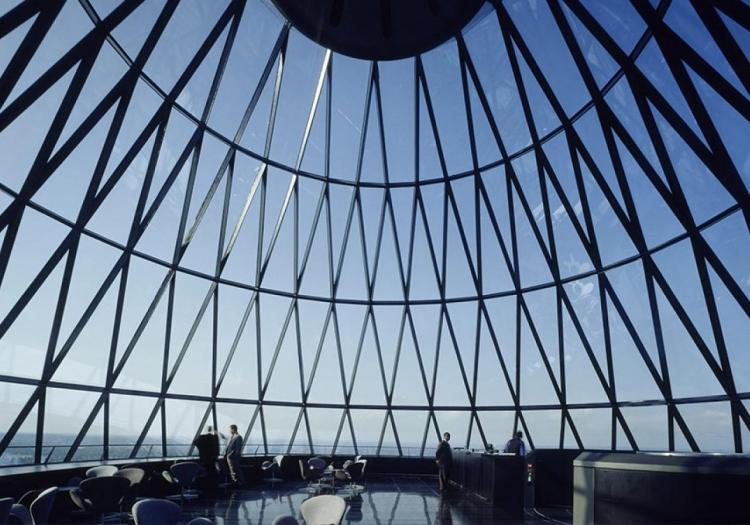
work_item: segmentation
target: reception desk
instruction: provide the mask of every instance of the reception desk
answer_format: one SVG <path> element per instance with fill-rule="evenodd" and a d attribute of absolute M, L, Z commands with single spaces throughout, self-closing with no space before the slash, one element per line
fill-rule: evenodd
<path fill-rule="evenodd" d="M 460 450 L 454 450 L 453 455 L 453 465 L 450 480 L 468 491 L 486 500 L 501 508 L 509 514 L 516 516 L 524 516 L 524 501 L 525 465 L 524 458 L 512 455 L 490 454 Z"/>

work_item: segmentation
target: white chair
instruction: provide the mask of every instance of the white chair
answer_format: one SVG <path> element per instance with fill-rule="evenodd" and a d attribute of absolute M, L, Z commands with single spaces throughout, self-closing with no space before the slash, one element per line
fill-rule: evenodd
<path fill-rule="evenodd" d="M 180 506 L 173 502 L 168 500 L 158 499 L 145 499 L 136 502 L 132 509 L 134 521 L 136 525 L 179 525 L 182 512 Z"/>
<path fill-rule="evenodd" d="M 49 516 L 58 491 L 58 487 L 50 487 L 42 492 L 33 500 L 28 509 L 23 505 L 19 504 L 12 504 L 9 515 L 16 517 L 23 525 L 46 525 L 49 521 Z"/>
<path fill-rule="evenodd" d="M 113 465 L 100 465 L 102 466 L 92 467 L 86 471 L 86 477 L 89 478 L 110 476 L 114 475 L 114 473 L 118 471 L 118 467 Z"/>
<path fill-rule="evenodd" d="M 306 525 L 339 525 L 344 515 L 346 507 L 346 503 L 344 499 L 338 496 L 328 495 L 316 496 L 304 501 L 299 508 L 305 521 Z"/>

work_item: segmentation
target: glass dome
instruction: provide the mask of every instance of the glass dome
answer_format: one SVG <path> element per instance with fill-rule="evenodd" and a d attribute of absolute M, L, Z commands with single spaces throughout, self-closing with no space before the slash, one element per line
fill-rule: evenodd
<path fill-rule="evenodd" d="M 263 0 L 62 1 L 1 3 L 0 18 L 0 465 L 78 460 L 185 456 L 204 426 L 238 424 L 248 454 L 303 453 L 430 456 L 441 432 L 450 431 L 456 446 L 483 449 L 523 429 L 532 448 L 742 452 L 750 448 L 750 270 L 750 147 L 750 7 L 742 2 L 511 0 L 487 2 L 459 35 L 412 59 L 372 62 L 336 54 L 306 39 Z"/>

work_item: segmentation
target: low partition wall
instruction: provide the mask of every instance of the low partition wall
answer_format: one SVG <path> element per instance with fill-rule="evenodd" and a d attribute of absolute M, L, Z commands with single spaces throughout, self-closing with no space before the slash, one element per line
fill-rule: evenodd
<path fill-rule="evenodd" d="M 525 465 L 524 458 L 512 455 L 491 454 L 460 450 L 455 450 L 453 454 L 453 466 L 450 477 L 451 481 L 457 484 L 466 490 L 490 502 L 509 514 L 515 516 L 524 516 L 524 505 Z"/>
<path fill-rule="evenodd" d="M 574 462 L 574 524 L 647 523 L 661 522 L 682 523 L 747 523 L 749 514 L 746 499 L 750 493 L 750 457 L 741 455 L 653 453 L 626 454 L 610 452 L 583 452 Z"/>

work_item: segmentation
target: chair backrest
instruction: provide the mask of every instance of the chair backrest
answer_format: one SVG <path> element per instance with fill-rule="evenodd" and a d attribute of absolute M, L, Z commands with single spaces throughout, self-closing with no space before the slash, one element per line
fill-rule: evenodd
<path fill-rule="evenodd" d="M 57 495 L 58 489 L 57 487 L 51 487 L 41 492 L 37 498 L 32 502 L 29 508 L 33 523 L 36 525 L 46 525 L 49 521 L 49 516 L 53 505 Z"/>
<path fill-rule="evenodd" d="M 344 499 L 338 496 L 330 495 L 321 495 L 306 500 L 301 504 L 300 509 L 302 515 L 305 521 L 306 525 L 328 525 L 332 524 L 337 525 L 341 523 L 346 507 L 346 503 Z"/>
<path fill-rule="evenodd" d="M 352 480 L 356 480 L 360 479 L 363 475 L 366 466 L 367 460 L 361 460 L 350 464 L 345 469 L 348 475 Z"/>
<path fill-rule="evenodd" d="M 136 525 L 177 525 L 180 521 L 182 512 L 180 506 L 172 501 L 160 499 L 145 499 L 135 503 L 132 509 L 134 520 Z"/>
<path fill-rule="evenodd" d="M 116 472 L 118 471 L 118 467 L 113 465 L 100 465 L 102 466 L 92 467 L 86 471 L 86 477 L 89 478 L 108 476 L 112 476 Z"/>
<path fill-rule="evenodd" d="M 92 510 L 97 514 L 118 510 L 121 500 L 130 487 L 130 480 L 124 477 L 119 477 L 110 476 L 104 477 L 90 478 L 82 481 L 80 485 L 80 489 L 85 499 L 89 500 L 92 506 Z"/>
<path fill-rule="evenodd" d="M 133 468 L 122 469 L 113 474 L 113 477 L 122 477 L 128 479 L 130 482 L 131 486 L 141 483 L 145 475 L 144 469 L 137 468 L 131 467 Z"/>
<path fill-rule="evenodd" d="M 200 464 L 196 462 L 183 462 L 174 464 L 169 468 L 173 478 L 176 478 L 176 482 L 180 485 L 186 487 L 192 484 L 195 480 L 201 468 Z"/>
<path fill-rule="evenodd" d="M 212 525 L 213 523 L 211 520 L 205 517 L 198 517 L 191 520 L 186 524 L 189 525 Z"/>
<path fill-rule="evenodd" d="M 281 467 L 282 461 L 284 459 L 284 455 L 278 455 L 274 457 L 273 462 L 277 464 L 278 464 L 279 468 Z"/>
<path fill-rule="evenodd" d="M 310 468 L 320 470 L 325 470 L 327 466 L 326 461 L 321 458 L 315 457 L 310 459 L 309 459 L 307 463 Z"/>
<path fill-rule="evenodd" d="M 15 501 L 12 497 L 7 497 L 0 499 L 0 524 L 4 525 L 7 524 L 11 509 Z"/>

